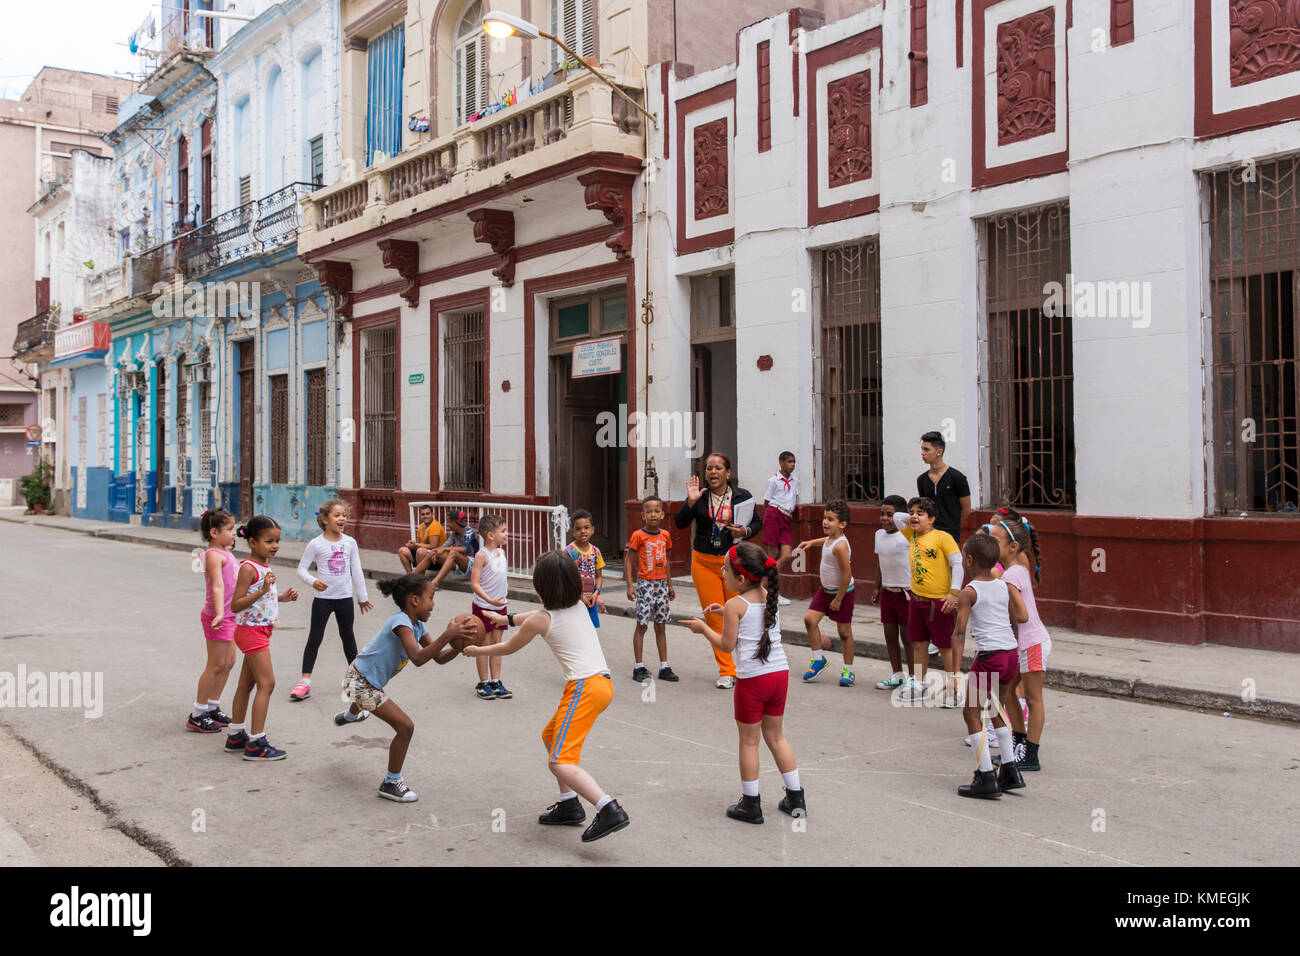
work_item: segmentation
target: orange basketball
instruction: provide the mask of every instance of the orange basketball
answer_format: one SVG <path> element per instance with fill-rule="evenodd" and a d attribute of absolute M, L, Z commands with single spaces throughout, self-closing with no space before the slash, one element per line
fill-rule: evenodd
<path fill-rule="evenodd" d="M 478 645 L 482 644 L 486 635 L 486 630 L 482 621 L 472 614 L 464 614 L 453 617 L 449 622 L 452 626 L 468 620 L 475 626 L 475 636 L 472 640 L 473 644 Z M 459 653 L 466 643 L 463 639 L 454 638 L 448 643 Z"/>

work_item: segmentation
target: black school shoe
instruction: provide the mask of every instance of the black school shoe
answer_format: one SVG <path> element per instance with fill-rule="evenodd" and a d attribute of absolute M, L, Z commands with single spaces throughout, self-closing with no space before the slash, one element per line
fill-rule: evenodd
<path fill-rule="evenodd" d="M 758 796 L 753 797 L 742 795 L 738 804 L 733 805 L 727 808 L 726 815 L 730 818 L 753 824 L 762 824 L 764 820 L 761 808 L 761 802 Z"/>
<path fill-rule="evenodd" d="M 672 671 L 671 667 L 663 667 L 659 670 L 658 679 L 662 681 L 673 682 L 677 682 L 681 679 Z"/>
<path fill-rule="evenodd" d="M 1001 764 L 998 770 L 997 779 L 1000 790 L 1005 791 L 1025 788 L 1026 785 L 1016 762 L 1008 761 Z"/>
<path fill-rule="evenodd" d="M 641 683 L 652 678 L 647 668 L 642 665 L 634 668 L 632 679 L 637 682 Z"/>
<path fill-rule="evenodd" d="M 586 820 L 585 812 L 577 796 L 556 802 L 550 806 L 547 811 L 539 815 L 538 820 L 539 824 L 548 825 L 579 825 Z"/>
<path fill-rule="evenodd" d="M 628 816 L 615 800 L 611 800 L 603 809 L 596 812 L 595 818 L 582 835 L 582 842 L 592 842 L 627 827 L 630 821 Z"/>
<path fill-rule="evenodd" d="M 998 774 L 994 771 L 981 771 L 976 769 L 971 785 L 963 785 L 958 787 L 958 792 L 960 796 L 988 799 L 999 799 L 1001 795 L 998 783 Z"/>
<path fill-rule="evenodd" d="M 802 788 L 794 791 L 786 788 L 785 795 L 778 804 L 779 810 L 793 817 L 806 817 L 805 792 Z"/>

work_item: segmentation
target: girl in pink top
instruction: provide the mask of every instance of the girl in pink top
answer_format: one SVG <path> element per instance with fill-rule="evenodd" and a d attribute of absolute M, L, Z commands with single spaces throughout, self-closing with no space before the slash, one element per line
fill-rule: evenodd
<path fill-rule="evenodd" d="M 208 546 L 201 557 L 206 581 L 206 599 L 200 618 L 205 640 L 207 663 L 199 679 L 193 708 L 186 725 L 189 730 L 204 733 L 216 733 L 230 723 L 230 718 L 220 710 L 219 697 L 223 691 L 236 658 L 233 636 L 236 622 L 231 606 L 236 581 L 237 563 L 231 551 L 235 538 L 235 518 L 223 508 L 203 512 L 199 529 Z"/>
<path fill-rule="evenodd" d="M 1017 626 L 1019 673 L 1015 686 L 1016 692 L 1027 701 L 1027 716 L 1013 708 L 1010 714 L 1016 751 L 1015 758 L 1021 770 L 1040 770 L 1039 745 L 1045 720 L 1043 693 L 1046 660 L 1052 650 L 1050 637 L 1037 611 L 1033 587 L 1040 582 L 1041 560 L 1037 535 L 1028 519 L 1013 510 L 1003 508 L 994 513 L 992 524 L 985 526 L 998 541 L 1005 570 L 1002 578 L 1019 589 L 1029 614 L 1029 621 Z"/>

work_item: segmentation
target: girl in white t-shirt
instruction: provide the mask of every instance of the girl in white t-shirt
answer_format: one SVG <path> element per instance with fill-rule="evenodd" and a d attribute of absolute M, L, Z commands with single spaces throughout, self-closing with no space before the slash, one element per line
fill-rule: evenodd
<path fill-rule="evenodd" d="M 309 634 L 303 657 L 302 675 L 290 695 L 291 700 L 302 701 L 310 695 L 312 672 L 329 616 L 336 616 L 346 660 L 350 665 L 358 653 L 352 625 L 354 621 L 353 603 L 354 595 L 362 614 L 374 607 L 369 600 L 356 541 L 344 533 L 348 518 L 348 506 L 338 498 L 323 502 L 315 517 L 323 532 L 307 544 L 298 566 L 298 577 L 314 590 Z M 314 563 L 316 568 L 315 578 L 308 570 Z"/>
<path fill-rule="evenodd" d="M 1017 627 L 1019 674 L 1016 690 L 1027 702 L 1027 720 L 1018 708 L 1008 709 L 1012 725 L 1016 760 L 1021 770 L 1040 771 L 1039 748 L 1045 717 L 1043 693 L 1046 662 L 1052 648 L 1050 636 L 1037 611 L 1034 587 L 1040 582 L 1041 560 L 1037 535 L 1028 519 L 1011 509 L 998 509 L 990 525 L 985 526 L 998 541 L 1001 549 L 1000 559 L 1004 567 L 1003 579 L 1019 589 L 1028 610 L 1029 620 Z"/>
<path fill-rule="evenodd" d="M 759 546 L 745 541 L 731 548 L 724 559 L 723 573 L 725 589 L 738 593 L 723 605 L 714 604 L 702 609 L 705 615 L 722 614 L 724 627 L 720 635 L 699 618 L 682 622 L 692 631 L 703 636 L 718 650 L 732 655 L 738 673 L 734 694 L 734 711 L 739 737 L 739 760 L 742 789 L 741 801 L 726 810 L 728 817 L 757 825 L 763 822 L 758 783 L 760 735 L 766 743 L 783 778 L 786 793 L 777 807 L 791 816 L 806 816 L 805 792 L 801 786 L 794 752 L 783 734 L 783 721 L 789 678 L 788 662 L 782 644 L 778 605 L 780 579 L 777 560 L 767 557 Z"/>

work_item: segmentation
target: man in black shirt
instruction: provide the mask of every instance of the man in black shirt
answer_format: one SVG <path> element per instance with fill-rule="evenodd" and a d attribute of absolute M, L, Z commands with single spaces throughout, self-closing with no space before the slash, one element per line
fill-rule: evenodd
<path fill-rule="evenodd" d="M 921 457 L 930 468 L 917 477 L 917 496 L 931 498 L 936 503 L 937 513 L 935 528 L 948 532 L 959 544 L 961 539 L 961 527 L 971 510 L 970 490 L 967 479 L 960 471 L 947 465 L 944 460 L 945 441 L 938 431 L 930 431 L 921 436 Z"/>

